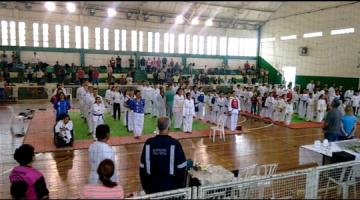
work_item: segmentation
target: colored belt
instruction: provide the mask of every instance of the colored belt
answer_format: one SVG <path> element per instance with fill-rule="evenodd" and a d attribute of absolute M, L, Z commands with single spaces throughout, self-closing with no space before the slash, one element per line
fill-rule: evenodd
<path fill-rule="evenodd" d="M 95 116 L 103 116 L 103 114 L 92 114 Z"/>

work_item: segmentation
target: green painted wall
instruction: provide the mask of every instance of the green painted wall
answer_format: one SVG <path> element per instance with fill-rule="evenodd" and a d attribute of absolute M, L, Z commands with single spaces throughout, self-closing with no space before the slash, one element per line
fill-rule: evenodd
<path fill-rule="evenodd" d="M 266 61 L 266 60 L 259 56 L 258 61 L 260 70 L 261 68 L 268 71 L 269 71 L 269 79 L 268 83 L 273 84 L 280 84 L 282 81 L 282 76 L 278 71 L 278 70 L 274 68 L 271 64 Z"/>
<path fill-rule="evenodd" d="M 315 76 L 306 76 L 298 75 L 297 74 L 295 83 L 301 85 L 301 88 L 306 88 L 306 85 L 312 80 L 316 81 L 319 80 L 322 87 L 325 84 L 331 85 L 335 82 L 338 86 L 342 85 L 343 86 L 345 90 L 352 87 L 355 89 L 358 89 L 359 81 L 359 79 L 357 78 L 353 78 L 335 77 Z"/>

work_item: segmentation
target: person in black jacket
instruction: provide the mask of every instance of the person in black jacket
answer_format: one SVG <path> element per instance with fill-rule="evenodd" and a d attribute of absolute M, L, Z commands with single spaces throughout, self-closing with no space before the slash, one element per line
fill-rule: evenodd
<path fill-rule="evenodd" d="M 170 119 L 162 117 L 158 119 L 158 124 L 159 134 L 152 138 L 150 138 L 145 142 L 141 157 L 140 166 L 140 177 L 141 181 L 144 191 L 148 194 L 181 188 L 185 187 L 186 181 L 186 172 L 187 162 L 181 144 L 176 140 L 168 135 L 169 129 Z"/>

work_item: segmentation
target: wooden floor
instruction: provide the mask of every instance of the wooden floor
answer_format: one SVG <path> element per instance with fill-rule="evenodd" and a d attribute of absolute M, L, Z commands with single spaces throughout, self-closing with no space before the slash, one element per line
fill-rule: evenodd
<path fill-rule="evenodd" d="M 267 163 L 279 163 L 279 167 L 278 172 L 288 171 L 305 167 L 298 165 L 298 150 L 301 145 L 313 143 L 315 139 L 322 139 L 323 135 L 321 129 L 317 128 L 301 129 L 291 129 L 269 124 L 249 118 L 242 117 L 238 120 L 243 126 L 249 130 L 249 133 L 238 135 L 227 136 L 226 142 L 220 141 L 217 137 L 217 141 L 213 144 L 207 137 L 203 138 L 185 139 L 180 141 L 183 146 L 187 158 L 199 162 L 206 164 L 214 164 L 221 165 L 230 170 L 243 168 L 256 163 L 260 164 Z M 50 198 L 78 198 L 79 190 L 86 184 L 89 173 L 88 150 L 69 151 L 37 154 L 33 166 L 39 170 L 44 174 L 50 193 Z M 10 198 L 9 191 L 9 183 L 8 176 L 12 168 L 17 165 L 12 156 L 15 149 L 22 144 L 23 138 L 14 138 L 9 131 L 9 121 L 11 114 L 11 108 L 16 113 L 27 108 L 37 109 L 44 107 L 51 108 L 48 101 L 34 102 L 27 102 L 18 104 L 6 105 L 0 105 L 0 198 Z M 138 174 L 139 160 L 143 145 L 141 144 L 128 144 L 130 145 L 115 146 L 119 175 L 120 184 L 124 187 L 126 193 L 129 193 L 142 190 Z"/>

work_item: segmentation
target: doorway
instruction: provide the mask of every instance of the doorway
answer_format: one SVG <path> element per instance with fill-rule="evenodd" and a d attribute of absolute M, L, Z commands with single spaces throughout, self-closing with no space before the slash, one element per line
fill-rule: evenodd
<path fill-rule="evenodd" d="M 290 82 L 292 83 L 292 87 L 290 88 L 294 88 L 295 84 L 296 76 L 296 67 L 290 66 L 284 66 L 283 69 L 285 81 L 286 87 L 287 87 Z"/>

